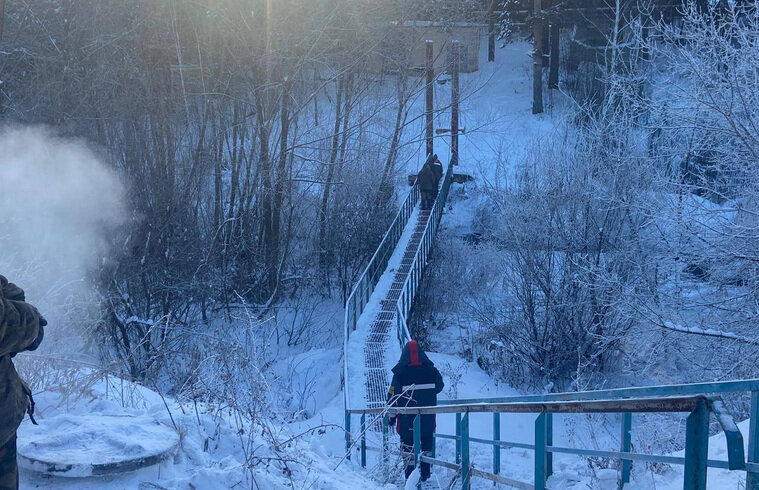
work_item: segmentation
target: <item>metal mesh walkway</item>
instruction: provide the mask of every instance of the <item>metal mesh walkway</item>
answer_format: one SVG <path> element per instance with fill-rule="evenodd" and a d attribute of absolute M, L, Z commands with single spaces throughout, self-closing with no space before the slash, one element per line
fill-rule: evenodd
<path fill-rule="evenodd" d="M 395 342 L 393 328 L 396 312 L 396 306 L 404 285 L 409 274 L 425 228 L 430 217 L 430 210 L 420 210 L 417 222 L 408 224 L 416 227 L 407 245 L 399 267 L 395 272 L 392 283 L 384 298 L 380 300 L 380 307 L 373 319 L 370 319 L 370 330 L 364 348 L 366 396 L 367 408 L 376 408 L 384 406 L 390 382 L 389 374 L 385 357 L 388 343 Z"/>

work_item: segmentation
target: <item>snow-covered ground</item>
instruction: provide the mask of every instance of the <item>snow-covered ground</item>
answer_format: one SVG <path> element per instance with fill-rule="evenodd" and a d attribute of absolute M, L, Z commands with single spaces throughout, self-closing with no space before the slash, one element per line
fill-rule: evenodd
<path fill-rule="evenodd" d="M 367 479 L 350 465 L 342 465 L 336 470 L 339 455 L 314 442 L 325 436 L 327 428 L 318 428 L 315 421 L 303 430 L 313 430 L 316 434 L 297 437 L 296 431 L 286 426 L 253 425 L 241 414 L 230 411 L 208 412 L 207 407 L 178 403 L 146 388 L 112 377 L 95 376 L 85 391 L 74 398 L 53 391 L 36 395 L 38 427 L 25 420 L 19 431 L 19 453 L 37 458 L 78 463 L 78 467 L 66 477 L 48 477 L 28 470 L 22 457 L 21 488 L 80 489 L 206 489 L 251 488 L 271 489 L 284 488 L 343 489 L 367 485 Z M 86 461 L 104 463 L 136 458 L 172 446 L 178 441 L 178 448 L 162 463 L 140 470 L 113 476 L 77 477 L 86 474 Z M 319 372 L 331 371 L 337 356 L 321 357 Z M 273 444 L 264 429 L 277 434 L 278 444 Z M 258 427 L 260 432 L 248 434 L 248 427 Z"/>
<path fill-rule="evenodd" d="M 230 409 L 216 410 L 189 402 L 183 403 L 113 377 L 94 376 L 75 396 L 52 390 L 36 394 L 38 427 L 25 420 L 19 432 L 21 454 L 43 456 L 41 446 L 47 447 L 46 457 L 82 458 L 79 449 L 90 439 L 97 438 L 100 461 L 138 457 L 178 442 L 177 451 L 157 466 L 117 476 L 81 478 L 46 477 L 23 469 L 20 488 L 141 489 L 223 489 L 227 488 L 366 489 L 396 488 L 396 484 L 379 482 L 386 473 L 373 455 L 366 470 L 358 466 L 356 457 L 347 462 L 344 455 L 341 314 L 327 311 L 320 341 L 308 342 L 308 350 L 281 351 L 272 367 L 277 383 L 269 388 L 277 393 L 281 411 L 299 414 L 287 420 L 267 414 L 242 414 Z M 456 171 L 471 174 L 475 182 L 453 188 L 451 204 L 442 222 L 448 233 L 459 235 L 470 233 L 486 188 L 500 178 L 563 127 L 566 101 L 559 93 L 549 94 L 546 115 L 531 115 L 531 46 L 521 41 L 497 50 L 496 63 L 481 63 L 481 72 L 462 76 L 462 126 L 468 131 L 461 137 L 460 166 Z M 431 357 L 443 374 L 446 384 L 443 398 L 475 398 L 518 394 L 515 390 L 490 378 L 480 367 L 466 360 L 454 333 L 437 332 Z M 555 442 L 562 445 L 613 450 L 619 446 L 619 419 L 613 416 L 604 419 L 581 416 L 555 418 Z M 556 455 L 550 487 L 556 489 L 616 489 L 617 472 L 611 468 L 601 469 L 578 456 Z M 665 469 L 658 475 L 636 464 L 630 489 L 673 489 L 682 487 L 682 469 Z M 527 482 L 532 481 L 533 453 L 522 449 L 502 450 L 502 475 Z M 502 415 L 502 438 L 517 442 L 532 443 L 534 415 Z M 741 474 L 710 470 L 710 489 L 742 488 Z M 489 438 L 492 433 L 492 417 L 476 413 L 470 417 L 471 436 Z M 472 460 L 477 468 L 491 470 L 492 448 L 473 443 Z M 436 469 L 430 488 L 446 488 L 453 476 L 448 470 Z M 724 437 L 718 434 L 711 439 L 710 456 L 725 459 Z M 438 456 L 449 461 L 454 459 L 453 441 L 438 441 Z M 436 151 L 444 162 L 448 159 L 448 137 L 436 137 Z M 439 416 L 438 431 L 453 434 L 454 416 Z M 437 105 L 447 105 L 450 85 L 436 86 Z M 425 158 L 417 151 L 416 158 L 407 154 L 407 171 L 414 171 Z M 435 127 L 445 127 L 450 121 L 447 113 L 438 114 Z M 474 488 L 492 488 L 492 483 L 475 480 Z M 418 110 L 423 103 L 421 96 L 414 104 Z M 422 120 L 416 129 L 422 134 Z M 350 362 L 359 363 L 360 354 Z"/>
<path fill-rule="evenodd" d="M 313 417 L 288 424 L 266 424 L 267 432 L 276 433 L 279 444 L 273 444 L 263 433 L 247 434 L 247 421 L 239 414 L 228 412 L 208 412 L 206 407 L 182 404 L 144 388 L 113 377 L 95 377 L 88 388 L 75 399 L 53 391 L 37 394 L 39 426 L 35 427 L 27 420 L 22 425 L 19 435 L 21 454 L 41 456 L 32 445 L 35 441 L 67 458 L 81 458 L 80 448 L 91 443 L 85 436 L 97 439 L 98 461 L 105 461 L 135 457 L 174 442 L 172 438 L 143 438 L 159 429 L 176 434 L 179 441 L 178 449 L 162 463 L 145 469 L 115 476 L 80 478 L 46 477 L 22 470 L 21 488 L 142 489 L 308 488 L 317 489 L 395 489 L 398 479 L 386 484 L 378 480 L 386 476 L 375 454 L 370 452 L 367 470 L 360 468 L 355 448 L 351 462 L 344 459 L 343 400 L 338 383 L 339 351 L 318 351 L 298 357 L 297 363 L 310 363 L 309 371 L 321 373 L 326 382 L 314 387 L 318 409 Z M 484 397 L 516 395 L 516 390 L 496 383 L 476 365 L 451 354 L 430 353 L 431 358 L 442 371 L 447 385 L 441 397 Z M 555 417 L 555 443 L 567 446 L 613 450 L 619 445 L 617 416 L 604 420 L 573 415 Z M 556 455 L 549 487 L 556 489 L 616 489 L 617 472 L 613 468 L 599 469 L 581 458 L 569 455 Z M 662 474 L 655 474 L 636 464 L 633 471 L 634 481 L 627 487 L 634 490 L 655 489 L 673 490 L 682 486 L 682 468 L 664 468 Z M 533 479 L 533 456 L 531 451 L 520 449 L 503 449 L 501 455 L 503 476 L 529 482 Z M 501 439 L 532 444 L 535 416 L 530 414 L 503 414 L 501 420 Z M 745 484 L 741 473 L 722 470 L 709 470 L 709 489 L 740 489 Z M 471 414 L 470 429 L 472 437 L 491 438 L 493 418 L 487 414 Z M 481 444 L 471 444 L 471 459 L 477 469 L 492 470 L 492 448 Z M 725 436 L 718 434 L 710 439 L 709 458 L 726 460 Z M 452 472 L 436 467 L 431 483 L 426 488 L 446 488 L 454 477 Z M 438 458 L 454 461 L 453 441 L 439 440 L 437 447 Z M 441 414 L 438 419 L 438 432 L 454 434 L 454 416 Z M 473 488 L 492 488 L 492 482 L 474 479 Z M 107 417 L 120 421 L 109 426 L 98 425 Z M 375 436 L 370 436 L 369 445 L 379 444 Z M 747 435 L 747 423 L 741 423 L 741 431 Z M 396 448 L 397 441 L 392 435 L 391 444 Z M 390 459 L 397 462 L 397 454 Z"/>

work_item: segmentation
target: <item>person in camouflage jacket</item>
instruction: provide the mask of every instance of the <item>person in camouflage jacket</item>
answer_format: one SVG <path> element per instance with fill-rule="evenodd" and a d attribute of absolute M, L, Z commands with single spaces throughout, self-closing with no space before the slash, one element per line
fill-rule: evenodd
<path fill-rule="evenodd" d="M 20 377 L 16 371 L 11 358 L 20 352 L 36 349 L 42 340 L 44 332 L 43 328 L 47 323 L 34 306 L 25 302 L 24 291 L 0 275 L 0 490 L 18 490 L 18 472 L 16 458 L 16 431 L 27 412 L 32 416 L 33 404 L 29 387 Z"/>

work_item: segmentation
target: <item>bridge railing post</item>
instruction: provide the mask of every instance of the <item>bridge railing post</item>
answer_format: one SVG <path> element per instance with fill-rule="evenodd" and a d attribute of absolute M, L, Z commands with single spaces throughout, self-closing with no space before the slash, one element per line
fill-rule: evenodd
<path fill-rule="evenodd" d="M 455 442 L 455 461 L 458 465 L 461 461 L 461 421 L 462 417 L 461 413 L 455 413 L 455 433 L 456 437 Z"/>
<path fill-rule="evenodd" d="M 545 456 L 546 442 L 546 414 L 542 413 L 536 418 L 535 425 L 534 473 L 534 490 L 546 490 L 546 460 Z"/>
<path fill-rule="evenodd" d="M 500 458 L 501 448 L 499 444 L 497 444 L 500 440 L 500 413 L 496 412 L 493 415 L 493 439 L 496 444 L 493 445 L 493 473 L 497 476 L 500 472 Z"/>
<path fill-rule="evenodd" d="M 546 413 L 546 446 L 553 446 L 553 413 Z M 550 477 L 553 473 L 553 453 L 548 451 L 545 452 L 546 470 L 546 478 Z"/>
<path fill-rule="evenodd" d="M 709 428 L 709 411 L 705 400 L 701 400 L 696 407 L 690 414 L 687 419 L 686 426 L 686 442 L 685 449 L 684 490 L 706 490 Z"/>
<path fill-rule="evenodd" d="M 345 415 L 345 437 L 346 457 L 347 461 L 351 459 L 351 416 L 350 412 L 346 410 Z"/>
<path fill-rule="evenodd" d="M 366 414 L 362 414 L 360 420 L 361 440 L 360 445 L 360 449 L 361 467 L 366 469 L 366 452 L 367 448 L 366 441 Z"/>
<path fill-rule="evenodd" d="M 752 391 L 751 396 L 751 405 L 748 440 L 748 450 L 747 461 L 751 464 L 759 464 L 759 391 Z M 750 466 L 747 473 L 746 490 L 759 490 L 759 471 L 753 470 Z"/>
<path fill-rule="evenodd" d="M 469 490 L 471 477 L 470 473 L 469 428 L 469 412 L 466 412 L 463 417 L 460 430 L 461 436 L 461 474 L 462 490 Z"/>
<path fill-rule="evenodd" d="M 387 415 L 383 415 L 381 423 L 382 423 L 382 461 L 387 464 L 388 458 L 388 436 L 389 428 L 388 430 L 389 422 L 389 418 Z"/>
<path fill-rule="evenodd" d="M 419 414 L 415 416 L 413 425 L 414 437 L 414 445 L 413 449 L 414 453 L 414 464 L 415 468 L 420 468 L 421 442 L 421 415 Z"/>
<path fill-rule="evenodd" d="M 631 452 L 631 437 L 632 413 L 628 412 L 622 415 L 621 440 L 621 444 L 620 448 L 621 452 L 626 453 Z M 630 483 L 632 461 L 623 459 L 621 462 L 621 466 L 619 488 L 622 489 L 626 483 Z"/>

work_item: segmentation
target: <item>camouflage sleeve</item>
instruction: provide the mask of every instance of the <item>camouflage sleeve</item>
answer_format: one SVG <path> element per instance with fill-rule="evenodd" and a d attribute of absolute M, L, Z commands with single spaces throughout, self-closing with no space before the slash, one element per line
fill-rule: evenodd
<path fill-rule="evenodd" d="M 36 340 L 39 332 L 40 315 L 36 308 L 22 301 L 16 300 L 16 298 L 23 298 L 23 290 L 11 283 L 4 277 L 0 275 L 0 357 L 22 351 Z"/>

